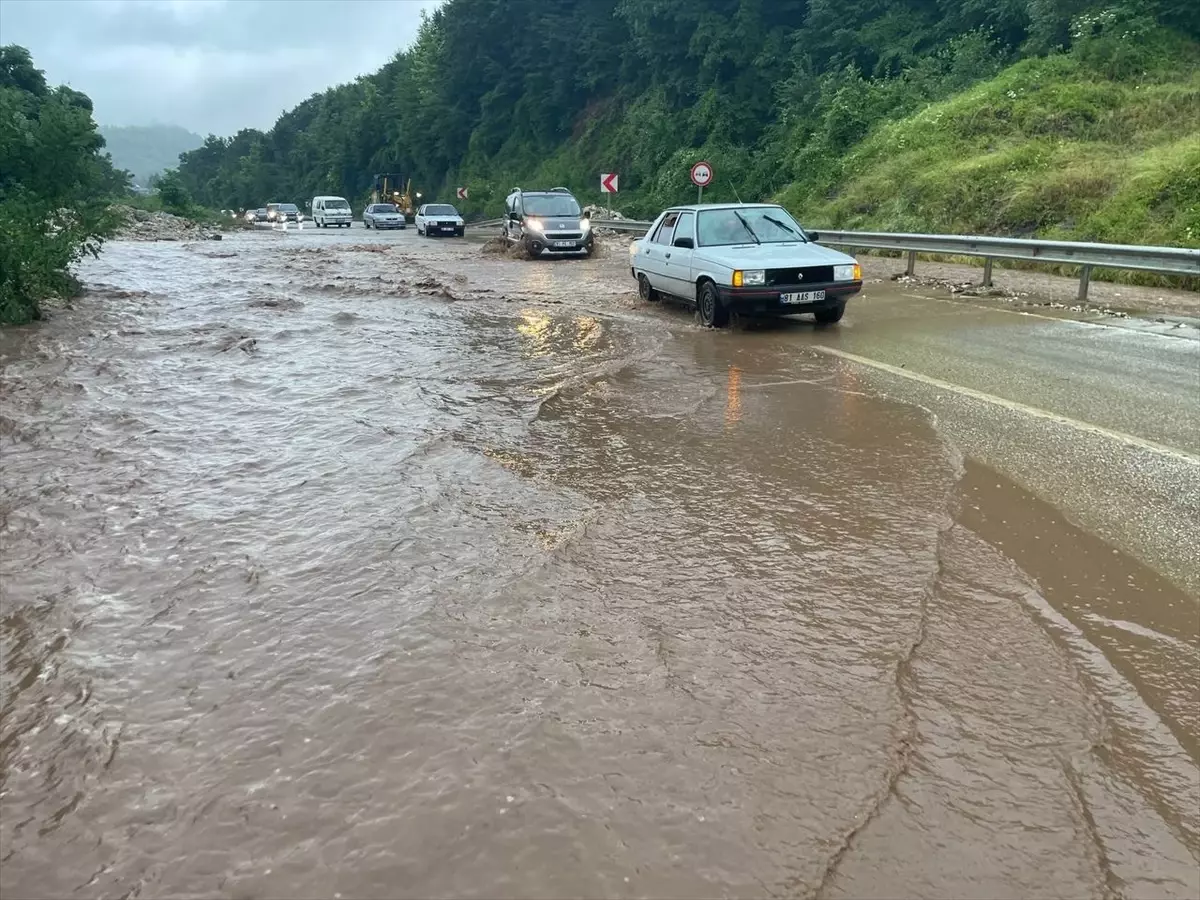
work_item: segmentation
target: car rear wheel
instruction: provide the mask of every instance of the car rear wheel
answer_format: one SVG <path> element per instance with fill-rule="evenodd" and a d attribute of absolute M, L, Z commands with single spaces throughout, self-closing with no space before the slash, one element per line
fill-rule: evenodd
<path fill-rule="evenodd" d="M 716 286 L 711 281 L 706 281 L 701 284 L 698 294 L 697 305 L 702 323 L 706 326 L 716 328 L 724 327 L 728 322 L 729 315 L 727 310 L 721 302 Z"/>
<path fill-rule="evenodd" d="M 845 302 L 815 310 L 814 315 L 818 324 L 833 324 L 838 322 L 842 319 L 845 309 Z"/>
<path fill-rule="evenodd" d="M 651 286 L 647 277 L 644 273 L 638 275 L 639 298 L 644 302 L 657 302 L 661 299 L 661 295 Z"/>

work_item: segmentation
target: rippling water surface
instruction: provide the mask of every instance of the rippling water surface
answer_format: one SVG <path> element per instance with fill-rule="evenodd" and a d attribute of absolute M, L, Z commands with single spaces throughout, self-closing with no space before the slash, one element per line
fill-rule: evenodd
<path fill-rule="evenodd" d="M 924 896 L 1194 897 L 1200 889 L 1194 637 L 1177 636 L 1168 673 L 1142 692 L 1042 589 L 1038 576 L 1000 550 L 998 528 L 1023 515 L 1046 535 L 1102 552 L 1033 499 L 960 459 L 921 410 L 875 397 L 843 363 L 810 353 L 788 333 L 707 333 L 685 319 L 631 310 L 618 262 L 519 263 L 400 237 L 390 252 L 355 235 L 246 235 L 215 245 L 115 245 L 87 270 L 92 298 L 40 327 L 2 333 L 3 692 L 0 696 L 0 846 L 5 897 Z M 1193 603 L 1130 561 L 1106 561 L 1163 602 Z"/>

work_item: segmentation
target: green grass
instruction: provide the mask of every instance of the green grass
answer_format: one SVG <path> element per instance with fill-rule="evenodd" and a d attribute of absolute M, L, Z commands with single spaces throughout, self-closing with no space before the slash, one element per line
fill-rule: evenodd
<path fill-rule="evenodd" d="M 841 159 L 835 175 L 823 183 L 796 181 L 779 198 L 813 226 L 846 229 L 989 234 L 1196 247 L 1200 240 L 1200 68 L 1192 56 L 1132 79 L 1113 80 L 1070 54 L 1020 61 L 992 79 L 911 115 L 878 127 Z"/>

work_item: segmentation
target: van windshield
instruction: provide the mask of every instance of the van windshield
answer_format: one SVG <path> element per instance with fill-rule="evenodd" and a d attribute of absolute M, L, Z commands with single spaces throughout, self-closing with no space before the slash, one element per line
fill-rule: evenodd
<path fill-rule="evenodd" d="M 346 200 L 338 199 L 333 200 L 326 200 L 323 205 L 327 209 L 348 209 L 349 205 Z"/>
<path fill-rule="evenodd" d="M 579 217 L 581 213 L 580 206 L 573 196 L 562 194 L 532 195 L 527 194 L 522 197 L 523 208 L 526 215 L 552 217 Z"/>

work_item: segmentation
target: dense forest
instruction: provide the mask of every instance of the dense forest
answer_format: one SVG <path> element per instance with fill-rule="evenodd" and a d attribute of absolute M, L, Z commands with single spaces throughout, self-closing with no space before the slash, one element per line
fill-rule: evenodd
<path fill-rule="evenodd" d="M 11 45 L 0 47 L 0 323 L 25 323 L 40 316 L 40 302 L 48 296 L 64 294 L 74 289 L 68 266 L 88 253 L 97 254 L 105 237 L 111 234 L 120 223 L 109 201 L 128 192 L 129 175 L 114 168 L 92 116 L 93 105 L 87 96 L 66 86 L 51 88 L 25 48 Z"/>
<path fill-rule="evenodd" d="M 211 137 L 181 160 L 180 179 L 196 200 L 213 207 L 246 207 L 334 192 L 361 203 L 376 172 L 404 172 L 427 198 L 451 196 L 454 185 L 470 186 L 469 212 L 494 214 L 512 185 L 568 185 L 585 201 L 599 201 L 599 173 L 618 171 L 623 192 L 611 205 L 641 216 L 694 195 L 686 174 L 692 160 L 709 159 L 717 174 L 709 199 L 781 199 L 816 226 L 875 227 L 1068 235 L 1095 239 L 1197 243 L 1200 233 L 1200 5 L 1191 0 L 842 0 L 598 0 L 560 5 L 534 0 L 449 0 L 423 22 L 416 40 L 377 72 L 312 97 L 281 117 L 270 131 L 244 130 L 229 138 Z"/>
<path fill-rule="evenodd" d="M 179 126 L 167 125 L 132 126 L 102 126 L 100 131 L 115 165 L 131 173 L 139 185 L 147 186 L 152 177 L 179 165 L 179 158 L 182 153 L 199 147 L 205 142 L 202 137 Z"/>

